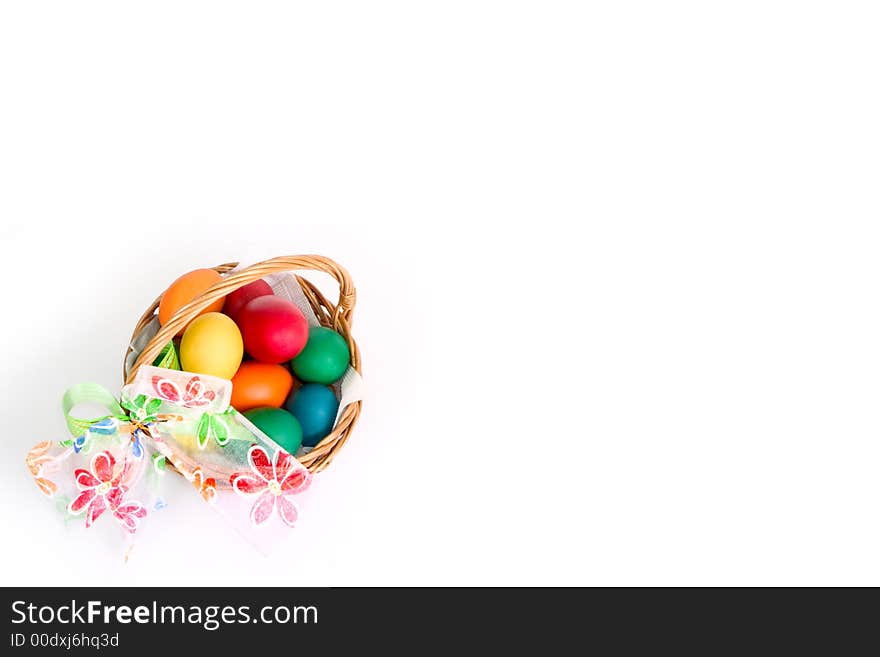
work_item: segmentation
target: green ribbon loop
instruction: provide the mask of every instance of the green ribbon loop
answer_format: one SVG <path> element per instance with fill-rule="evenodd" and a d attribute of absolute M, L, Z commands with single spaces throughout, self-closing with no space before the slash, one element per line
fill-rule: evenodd
<path fill-rule="evenodd" d="M 152 398 L 142 394 L 131 400 L 123 396 L 121 400 L 124 406 L 105 387 L 95 383 L 80 383 L 66 390 L 62 398 L 62 409 L 67 426 L 74 439 L 81 437 L 93 424 L 112 417 L 124 422 L 134 421 L 147 423 L 157 421 L 156 413 L 163 402 L 157 398 Z M 235 413 L 231 406 L 219 413 L 189 411 L 187 416 L 185 408 L 178 409 L 185 415 L 181 419 L 188 423 L 193 423 L 197 435 L 199 448 L 204 449 L 212 436 L 218 446 L 224 447 L 231 441 L 252 441 L 252 435 L 236 436 L 224 418 Z M 103 407 L 108 412 L 100 417 L 87 419 L 72 416 L 71 412 L 74 407 L 83 402 Z M 62 444 L 72 444 L 73 441 L 62 441 Z"/>
<path fill-rule="evenodd" d="M 179 359 L 173 341 L 169 341 L 162 350 L 153 363 L 153 365 L 158 367 L 175 370 L 181 370 Z"/>
<path fill-rule="evenodd" d="M 99 384 L 93 383 L 79 383 L 66 390 L 62 398 L 62 409 L 65 421 L 73 437 L 81 436 L 91 425 L 100 420 L 112 416 L 126 416 L 124 409 L 120 406 L 116 398 L 105 388 Z M 75 406 L 83 403 L 88 403 L 102 406 L 107 409 L 108 414 L 99 418 L 87 419 L 73 417 L 70 413 Z"/>

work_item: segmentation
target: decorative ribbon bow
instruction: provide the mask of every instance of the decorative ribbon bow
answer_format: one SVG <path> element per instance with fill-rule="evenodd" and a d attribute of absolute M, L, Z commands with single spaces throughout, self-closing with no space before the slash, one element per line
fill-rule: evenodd
<path fill-rule="evenodd" d="M 261 548 L 267 529 L 293 527 L 298 512 L 290 497 L 307 489 L 312 475 L 295 459 L 230 406 L 231 382 L 219 378 L 148 366 L 141 368 L 132 384 L 124 386 L 118 400 L 101 385 L 87 383 L 74 386 L 63 395 L 62 408 L 72 438 L 39 443 L 27 454 L 26 463 L 40 491 L 56 500 L 56 507 L 68 521 L 84 518 L 86 528 L 107 512 L 116 519 L 127 537 L 135 535 L 144 519 L 166 506 L 159 485 L 167 463 L 193 483 L 200 496 Z M 107 413 L 91 419 L 78 418 L 73 411 L 85 404 L 101 406 Z"/>

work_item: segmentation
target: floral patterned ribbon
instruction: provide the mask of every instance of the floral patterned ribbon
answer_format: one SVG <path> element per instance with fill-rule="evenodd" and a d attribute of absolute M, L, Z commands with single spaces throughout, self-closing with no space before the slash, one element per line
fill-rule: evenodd
<path fill-rule="evenodd" d="M 82 518 L 87 528 L 105 514 L 115 519 L 127 537 L 135 535 L 144 519 L 166 506 L 159 486 L 167 461 L 193 484 L 199 495 L 249 538 L 293 526 L 299 512 L 290 498 L 308 489 L 312 475 L 293 457 L 230 407 L 231 381 L 158 367 L 141 367 L 133 383 L 123 388 L 118 399 L 102 386 L 91 383 L 76 384 L 62 395 L 62 411 L 72 437 L 57 441 L 42 441 L 27 454 L 26 463 L 40 492 L 56 500 L 56 507 L 68 521 Z M 85 404 L 101 407 L 107 412 L 96 418 L 80 418 L 74 413 Z"/>

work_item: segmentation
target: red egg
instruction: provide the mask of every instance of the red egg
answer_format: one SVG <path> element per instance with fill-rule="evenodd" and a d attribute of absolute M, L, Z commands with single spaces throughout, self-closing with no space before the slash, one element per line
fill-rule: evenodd
<path fill-rule="evenodd" d="M 226 296 L 223 308 L 224 313 L 237 322 L 239 313 L 247 303 L 253 299 L 261 296 L 272 295 L 274 290 L 264 280 L 259 279 L 241 287 Z"/>
<path fill-rule="evenodd" d="M 257 360 L 267 363 L 279 363 L 293 359 L 304 347 L 308 338 L 308 324 L 303 314 L 295 304 L 288 300 L 273 295 L 257 297 L 251 300 L 242 308 L 238 315 L 238 325 L 241 331 L 245 350 Z"/>

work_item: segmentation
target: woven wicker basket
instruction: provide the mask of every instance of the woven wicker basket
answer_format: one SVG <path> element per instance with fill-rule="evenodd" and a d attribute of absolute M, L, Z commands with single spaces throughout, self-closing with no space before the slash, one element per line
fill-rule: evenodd
<path fill-rule="evenodd" d="M 352 315 L 356 299 L 355 288 L 348 272 L 335 262 L 322 256 L 308 255 L 304 256 L 283 256 L 264 261 L 230 273 L 239 263 L 229 263 L 213 267 L 223 278 L 190 303 L 180 308 L 176 313 L 145 346 L 126 376 L 123 370 L 124 383 L 130 383 L 141 365 L 149 365 L 156 359 L 165 345 L 202 310 L 220 298 L 247 284 L 270 274 L 292 271 L 312 270 L 324 272 L 332 276 L 339 284 L 339 299 L 335 305 L 328 301 L 313 283 L 297 274 L 296 279 L 322 325 L 332 328 L 344 337 L 349 347 L 352 367 L 360 373 L 361 367 L 359 350 L 351 334 Z M 347 405 L 332 431 L 309 452 L 298 459 L 311 471 L 316 473 L 327 467 L 346 441 L 360 414 L 361 401 Z M 132 341 L 153 318 L 159 305 L 158 297 L 140 318 L 133 332 Z"/>

